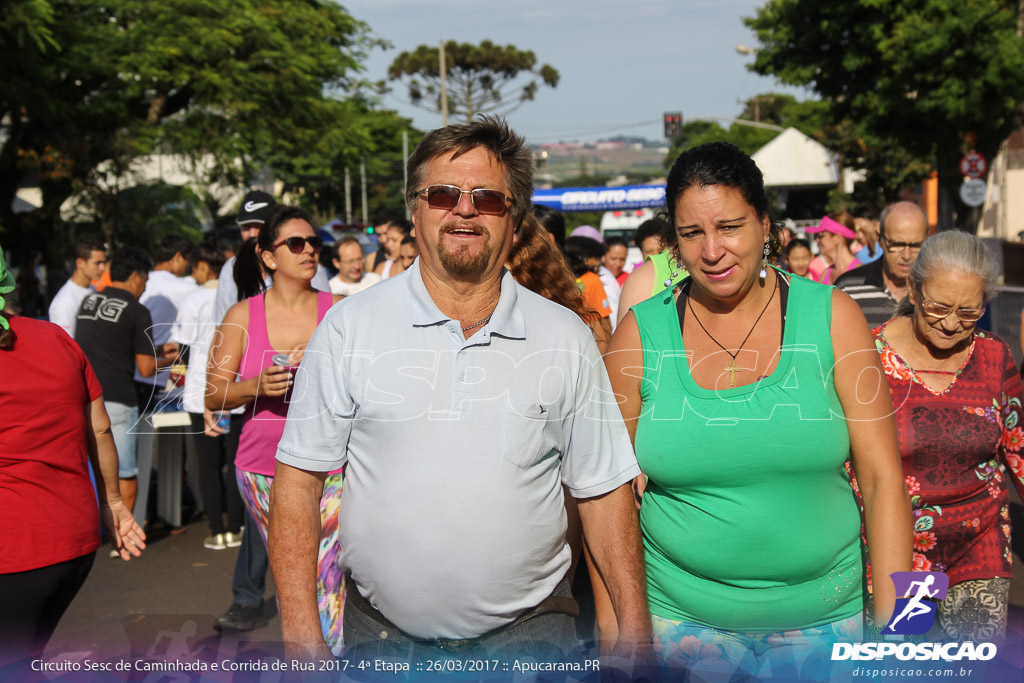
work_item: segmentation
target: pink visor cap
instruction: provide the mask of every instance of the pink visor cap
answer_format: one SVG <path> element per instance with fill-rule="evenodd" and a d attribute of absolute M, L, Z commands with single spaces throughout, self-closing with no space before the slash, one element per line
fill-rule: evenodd
<path fill-rule="evenodd" d="M 838 222 L 826 216 L 822 218 L 818 226 L 806 228 L 806 233 L 830 232 L 849 239 L 856 239 L 857 235 L 855 231 L 850 229 Z"/>
<path fill-rule="evenodd" d="M 586 237 L 603 243 L 603 237 L 599 230 L 592 226 L 588 225 L 583 225 L 574 229 L 570 235 L 572 237 Z"/>

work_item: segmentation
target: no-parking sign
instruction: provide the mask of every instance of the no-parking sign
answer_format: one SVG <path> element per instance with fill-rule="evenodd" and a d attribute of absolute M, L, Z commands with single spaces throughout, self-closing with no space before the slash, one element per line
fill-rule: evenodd
<path fill-rule="evenodd" d="M 987 159 L 979 153 L 975 152 L 969 152 L 963 156 L 959 163 L 959 167 L 962 174 L 973 179 L 984 177 L 987 172 Z"/>

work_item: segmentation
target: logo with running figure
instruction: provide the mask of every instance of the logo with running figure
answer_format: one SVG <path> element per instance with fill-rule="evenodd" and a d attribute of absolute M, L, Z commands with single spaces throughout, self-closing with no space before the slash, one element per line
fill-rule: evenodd
<path fill-rule="evenodd" d="M 938 601 L 945 600 L 949 582 L 947 575 L 941 572 L 895 572 L 891 574 L 897 597 L 893 614 L 887 626 L 883 629 L 882 634 L 918 635 L 927 633 L 934 623 Z"/>

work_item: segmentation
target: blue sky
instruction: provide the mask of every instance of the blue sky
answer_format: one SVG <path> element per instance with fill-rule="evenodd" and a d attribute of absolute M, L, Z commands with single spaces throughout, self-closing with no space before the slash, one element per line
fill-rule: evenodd
<path fill-rule="evenodd" d="M 562 78 L 557 88 L 542 88 L 536 98 L 508 116 L 513 126 L 533 142 L 551 142 L 561 139 L 594 139 L 622 134 L 661 138 L 663 111 L 683 110 L 684 118 L 702 116 L 736 116 L 742 107 L 736 101 L 770 90 L 803 94 L 745 70 L 751 57 L 736 54 L 736 44 L 755 45 L 754 37 L 740 19 L 753 14 L 760 0 L 512 0 L 501 2 L 473 0 L 342 0 L 341 4 L 395 47 L 387 52 L 375 51 L 367 64 L 366 78 L 385 79 L 387 67 L 400 52 L 444 39 L 475 43 L 485 39 L 534 51 L 540 61 L 558 69 Z M 383 105 L 413 119 L 416 126 L 427 130 L 440 125 L 440 116 L 409 105 L 404 86 L 396 82 L 393 94 L 384 97 Z"/>

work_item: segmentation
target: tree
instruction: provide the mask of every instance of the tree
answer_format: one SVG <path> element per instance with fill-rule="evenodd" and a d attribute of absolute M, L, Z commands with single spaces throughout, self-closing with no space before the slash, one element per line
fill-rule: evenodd
<path fill-rule="evenodd" d="M 962 177 L 956 165 L 961 154 L 972 147 L 991 158 L 1018 122 L 1017 105 L 1024 97 L 1024 46 L 1018 33 L 1018 0 L 854 0 L 824 4 L 815 0 L 769 0 L 754 17 L 743 20 L 756 34 L 761 45 L 751 69 L 763 75 L 773 75 L 785 83 L 810 87 L 828 103 L 833 126 L 851 120 L 869 145 L 888 142 L 909 159 L 931 159 L 939 175 L 939 227 L 966 226 L 966 214 L 957 197 Z M 875 162 L 885 163 L 885 149 L 880 149 Z"/>
<path fill-rule="evenodd" d="M 294 188 L 305 178 L 327 175 L 344 158 L 356 159 L 373 148 L 371 119 L 376 116 L 358 97 L 363 85 L 357 77 L 367 51 L 378 44 L 367 28 L 333 2 L 317 0 L 19 0 L 23 27 L 5 23 L 0 31 L 0 55 L 18 54 L 0 64 L 0 224 L 15 224 L 21 234 L 44 243 L 59 220 L 59 208 L 70 195 L 83 192 L 111 241 L 117 237 L 116 207 L 122 179 L 143 155 L 168 152 L 190 159 L 198 181 L 238 186 L 249 182 L 268 167 Z M 43 195 L 43 208 L 23 218 L 11 215 L 9 199 L 20 182 L 37 176 Z"/>
<path fill-rule="evenodd" d="M 410 150 L 418 143 L 421 134 L 411 129 L 411 123 L 394 112 L 372 110 L 370 102 L 355 97 L 347 103 L 346 112 L 335 128 L 328 128 L 320 140 L 310 140 L 311 153 L 274 165 L 276 174 L 284 183 L 284 192 L 300 196 L 300 203 L 325 218 L 344 215 L 344 169 L 349 169 L 353 183 L 353 215 L 361 215 L 358 171 L 360 162 L 366 163 L 368 216 L 384 210 L 390 214 L 405 215 L 405 190 L 403 183 L 402 130 L 410 131 L 409 140 Z M 333 136 L 334 132 L 342 132 L 336 142 Z M 350 144 L 353 138 L 359 140 L 358 144 Z"/>
<path fill-rule="evenodd" d="M 485 39 L 478 45 L 449 41 L 445 43 L 446 73 L 449 109 L 452 114 L 464 117 L 467 122 L 480 113 L 508 113 L 534 98 L 541 84 L 555 88 L 559 80 L 559 72 L 548 64 L 538 66 L 536 57 L 532 51 L 521 51 L 513 45 L 499 46 Z M 388 79 L 406 82 L 410 100 L 415 104 L 434 111 L 441 111 L 441 78 L 438 47 L 422 45 L 411 52 L 403 52 L 390 64 Z"/>

